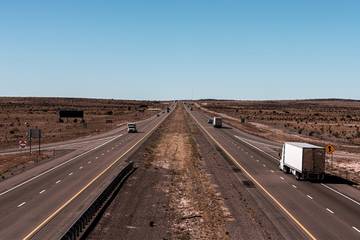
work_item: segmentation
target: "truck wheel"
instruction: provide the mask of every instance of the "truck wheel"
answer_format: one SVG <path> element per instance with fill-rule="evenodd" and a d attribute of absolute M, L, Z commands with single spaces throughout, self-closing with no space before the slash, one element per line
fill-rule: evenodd
<path fill-rule="evenodd" d="M 283 169 L 283 171 L 285 174 L 289 174 L 290 170 L 290 168 L 286 166 L 284 166 Z"/>
<path fill-rule="evenodd" d="M 300 181 L 301 179 L 300 173 L 296 172 L 295 176 L 296 178 L 296 180 Z"/>

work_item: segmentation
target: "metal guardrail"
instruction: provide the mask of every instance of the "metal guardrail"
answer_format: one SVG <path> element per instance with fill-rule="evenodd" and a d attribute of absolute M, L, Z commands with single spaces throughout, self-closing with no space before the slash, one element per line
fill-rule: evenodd
<path fill-rule="evenodd" d="M 72 240 L 83 239 L 96 224 L 99 219 L 100 219 L 106 208 L 110 203 L 113 198 L 115 197 L 116 193 L 120 188 L 123 183 L 126 179 L 134 170 L 134 164 L 135 163 L 131 162 L 124 168 L 120 172 L 104 190 L 92 203 L 78 218 L 67 231 L 60 239 L 63 240 Z"/>

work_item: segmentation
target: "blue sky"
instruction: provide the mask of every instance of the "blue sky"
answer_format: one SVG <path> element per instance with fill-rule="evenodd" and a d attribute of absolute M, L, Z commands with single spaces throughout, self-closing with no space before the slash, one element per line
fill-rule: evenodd
<path fill-rule="evenodd" d="M 198 0 L 126 1 L 15 1 L 0 2 L 0 96 L 45 96 L 90 97 L 128 99 L 172 99 L 195 98 L 256 99 L 345 98 L 360 99 L 360 1 L 317 0 L 285 1 Z"/>

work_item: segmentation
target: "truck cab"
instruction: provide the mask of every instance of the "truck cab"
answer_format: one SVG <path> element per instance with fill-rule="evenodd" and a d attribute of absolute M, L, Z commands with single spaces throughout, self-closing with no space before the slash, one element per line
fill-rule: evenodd
<path fill-rule="evenodd" d="M 127 127 L 128 125 L 128 133 L 136 133 L 137 132 L 137 128 L 135 123 L 128 123 Z"/>

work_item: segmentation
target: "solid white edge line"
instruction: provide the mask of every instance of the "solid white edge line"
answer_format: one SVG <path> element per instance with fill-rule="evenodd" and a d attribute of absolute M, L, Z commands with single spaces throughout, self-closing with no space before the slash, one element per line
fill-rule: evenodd
<path fill-rule="evenodd" d="M 338 194 L 351 201 L 360 206 L 360 203 L 344 194 L 332 188 L 327 185 L 322 183 L 321 185 L 334 192 Z"/>
<path fill-rule="evenodd" d="M 34 180 L 64 165 L 82 156 L 86 155 L 86 154 L 99 148 L 120 137 L 124 135 L 122 134 L 118 135 L 120 136 L 115 137 L 108 141 L 102 144 L 79 155 L 62 163 L 47 170 L 25 181 L 11 188 L 0 193 L 0 196 L 7 194 L 7 193 L 12 191 Z"/>
<path fill-rule="evenodd" d="M 279 159 L 264 151 L 256 146 L 252 144 L 240 137 L 236 135 L 233 136 L 235 137 L 241 141 L 249 145 L 263 153 L 274 159 L 278 161 L 280 161 Z"/>
<path fill-rule="evenodd" d="M 325 184 L 321 183 L 321 185 L 334 192 L 351 201 L 356 204 L 360 206 L 360 203 L 357 201 L 342 193 L 332 188 Z M 234 135 L 236 138 L 251 146 L 265 154 L 276 160 L 280 161 L 279 159 L 266 152 L 250 143 L 249 143 L 242 138 L 236 135 Z"/>

